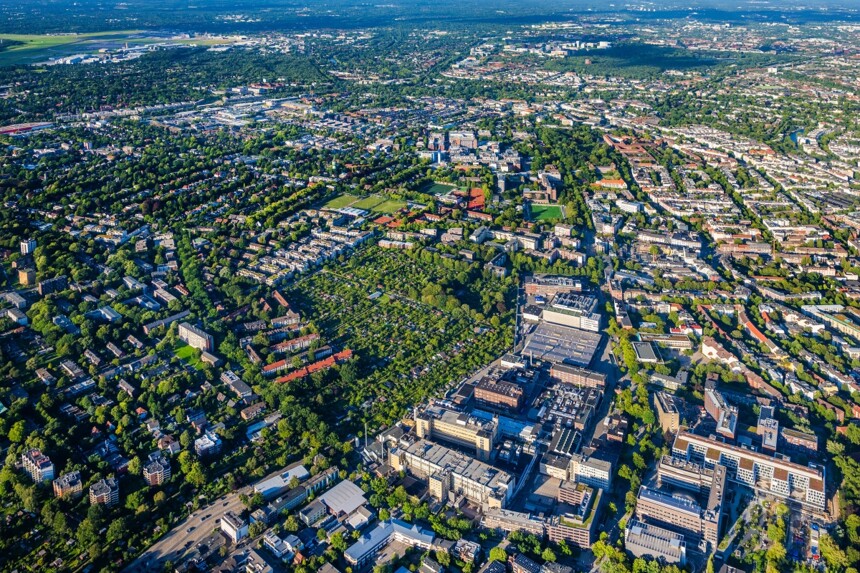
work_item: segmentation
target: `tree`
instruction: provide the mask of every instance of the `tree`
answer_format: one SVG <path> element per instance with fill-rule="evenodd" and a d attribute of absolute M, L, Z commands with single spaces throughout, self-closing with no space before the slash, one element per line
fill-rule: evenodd
<path fill-rule="evenodd" d="M 107 534 L 107 541 L 110 543 L 114 543 L 125 538 L 128 532 L 125 518 L 121 517 L 120 518 L 113 520 L 108 527 Z"/>
<path fill-rule="evenodd" d="M 337 533 L 333 535 L 330 541 L 330 546 L 340 553 L 342 553 L 347 549 L 347 545 L 341 532 L 337 532 Z"/>
<path fill-rule="evenodd" d="M 549 562 L 556 562 L 556 556 L 554 552 L 551 548 L 548 547 L 542 551 L 541 557 L 544 561 Z"/>
<path fill-rule="evenodd" d="M 496 546 L 490 550 L 489 556 L 489 560 L 492 561 L 506 562 L 508 557 L 506 552 L 502 547 Z"/>
<path fill-rule="evenodd" d="M 24 420 L 18 420 L 10 429 L 8 435 L 9 440 L 15 443 L 22 443 L 26 437 L 26 429 Z"/>
<path fill-rule="evenodd" d="M 141 474 L 142 468 L 142 463 L 139 457 L 135 456 L 129 462 L 127 468 L 129 474 L 137 476 Z"/>
<path fill-rule="evenodd" d="M 255 521 L 249 525 L 249 534 L 251 537 L 255 537 L 263 533 L 266 528 L 266 524 L 262 521 Z"/>

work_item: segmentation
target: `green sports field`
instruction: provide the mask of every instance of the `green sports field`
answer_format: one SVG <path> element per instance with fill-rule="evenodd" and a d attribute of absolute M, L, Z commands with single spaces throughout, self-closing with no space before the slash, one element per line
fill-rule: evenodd
<path fill-rule="evenodd" d="M 531 220 L 539 221 L 558 220 L 563 219 L 563 215 L 561 207 L 556 205 L 542 205 L 532 204 L 530 206 Z"/>
<path fill-rule="evenodd" d="M 331 200 L 323 206 L 326 208 L 333 209 L 339 209 L 349 207 L 385 214 L 391 214 L 396 212 L 405 207 L 406 203 L 400 200 L 389 199 L 381 195 L 375 194 L 364 198 L 360 198 L 347 194 L 343 194 Z"/>

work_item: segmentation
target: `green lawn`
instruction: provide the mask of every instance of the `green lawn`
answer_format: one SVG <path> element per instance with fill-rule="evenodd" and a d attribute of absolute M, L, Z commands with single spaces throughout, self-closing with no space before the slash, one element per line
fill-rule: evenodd
<path fill-rule="evenodd" d="M 406 203 L 403 201 L 389 199 L 384 201 L 373 208 L 374 211 L 386 214 L 391 214 L 396 212 L 406 207 Z"/>
<path fill-rule="evenodd" d="M 339 196 L 334 198 L 325 204 L 324 207 L 330 209 L 339 209 L 347 207 L 353 204 L 357 199 L 355 196 L 347 194 L 343 194 Z"/>
<path fill-rule="evenodd" d="M 532 204 L 530 206 L 531 220 L 540 221 L 555 220 L 559 220 L 563 218 L 563 214 L 560 206 L 554 205 L 542 205 Z"/>
<path fill-rule="evenodd" d="M 368 210 L 372 210 L 378 205 L 384 202 L 386 200 L 384 198 L 378 195 L 372 195 L 362 199 L 353 204 L 352 207 L 360 209 Z"/>
<path fill-rule="evenodd" d="M 176 356 L 198 370 L 202 370 L 204 368 L 204 364 L 197 355 L 197 350 L 194 348 L 180 341 L 177 341 L 174 346 L 174 352 Z"/>

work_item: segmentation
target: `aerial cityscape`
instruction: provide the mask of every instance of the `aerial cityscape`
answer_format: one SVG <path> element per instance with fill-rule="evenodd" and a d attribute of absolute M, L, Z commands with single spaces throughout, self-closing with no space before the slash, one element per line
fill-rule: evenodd
<path fill-rule="evenodd" d="M 860 5 L 854 0 L 656 0 L 615 4 L 587 0 L 413 1 L 373 4 L 354 0 L 60 1 L 0 0 L 0 502 L 0 571 L 108 573 L 857 573 L 860 568 Z"/>

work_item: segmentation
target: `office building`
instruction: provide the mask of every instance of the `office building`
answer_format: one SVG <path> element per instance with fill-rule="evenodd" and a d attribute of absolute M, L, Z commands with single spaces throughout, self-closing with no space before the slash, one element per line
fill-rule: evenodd
<path fill-rule="evenodd" d="M 553 364 L 550 369 L 550 377 L 559 382 L 578 386 L 595 387 L 604 388 L 606 380 L 605 375 L 583 368 L 572 366 L 565 364 Z"/>
<path fill-rule="evenodd" d="M 550 517 L 546 527 L 547 535 L 551 541 L 557 543 L 563 540 L 567 543 L 587 550 L 596 539 L 597 527 L 603 494 L 602 490 L 590 487 L 582 483 L 568 482 L 563 482 L 559 488 L 558 501 L 562 503 L 559 507 L 557 514 Z"/>
<path fill-rule="evenodd" d="M 654 525 L 649 525 L 637 520 L 631 519 L 628 523 L 624 533 L 626 550 L 635 557 L 642 557 L 654 560 L 661 560 L 668 564 L 676 564 L 682 566 L 686 564 L 686 544 L 684 536 Z"/>
<path fill-rule="evenodd" d="M 181 322 L 178 327 L 178 336 L 182 341 L 191 346 L 202 351 L 211 352 L 214 350 L 214 339 L 211 335 L 200 329 L 193 326 L 186 322 Z"/>
<path fill-rule="evenodd" d="M 228 511 L 221 517 L 220 526 L 221 530 L 234 544 L 248 536 L 249 523 L 232 511 Z"/>
<path fill-rule="evenodd" d="M 613 467 L 610 462 L 593 457 L 580 454 L 574 454 L 571 458 L 569 471 L 570 479 L 599 489 L 608 490 L 611 485 Z"/>
<path fill-rule="evenodd" d="M 678 431 L 680 426 L 680 414 L 677 405 L 673 396 L 664 392 L 657 392 L 653 394 L 653 402 L 662 431 L 665 433 L 669 432 L 674 433 Z"/>
<path fill-rule="evenodd" d="M 82 493 L 82 481 L 80 471 L 73 471 L 59 477 L 53 481 L 53 488 L 55 496 L 59 498 L 64 497 L 79 497 Z"/>
<path fill-rule="evenodd" d="M 826 505 L 825 482 L 825 470 L 819 466 L 803 466 L 778 457 L 772 457 L 762 453 L 730 445 L 711 438 L 696 435 L 689 432 L 680 432 L 673 443 L 673 455 L 702 464 L 706 467 L 726 466 L 729 480 L 751 487 L 768 494 L 800 503 L 817 510 L 824 510 Z"/>
<path fill-rule="evenodd" d="M 416 547 L 423 550 L 432 549 L 435 537 L 432 532 L 398 520 L 381 521 L 376 527 L 364 535 L 344 552 L 344 559 L 355 569 L 371 562 L 378 552 L 392 542 L 396 541 L 410 547 Z"/>
<path fill-rule="evenodd" d="M 713 481 L 714 473 L 713 469 L 707 468 L 700 464 L 680 458 L 666 455 L 662 456 L 657 468 L 660 486 L 669 486 L 676 489 L 685 489 L 697 494 L 704 494 L 709 490 Z"/>
<path fill-rule="evenodd" d="M 545 533 L 545 524 L 544 520 L 533 516 L 529 513 L 515 511 L 504 509 L 490 509 L 483 513 L 482 525 L 487 528 L 502 531 L 509 533 L 515 531 L 519 531 L 533 534 L 539 537 L 543 537 Z"/>
<path fill-rule="evenodd" d="M 495 379 L 485 376 L 479 381 L 475 387 L 474 394 L 475 399 L 480 403 L 494 407 L 500 407 L 514 411 L 517 411 L 522 405 L 524 397 L 524 392 L 522 387 L 518 384 L 508 381 Z"/>
<path fill-rule="evenodd" d="M 775 408 L 772 406 L 761 406 L 756 430 L 762 441 L 762 449 L 775 453 L 779 443 L 779 423 L 775 417 Z"/>
<path fill-rule="evenodd" d="M 545 308 L 542 314 L 542 319 L 546 322 L 599 333 L 601 322 L 601 315 L 596 310 L 598 301 L 595 297 L 568 292 L 560 292 L 554 296 L 550 305 Z"/>
<path fill-rule="evenodd" d="M 684 535 L 685 539 L 692 541 L 697 544 L 703 542 L 713 550 L 717 546 L 719 530 L 719 515 L 704 509 L 690 496 L 675 495 L 659 490 L 641 486 L 639 492 L 635 513 L 637 518 L 646 523 L 656 525 Z"/>
<path fill-rule="evenodd" d="M 89 487 L 89 499 L 91 504 L 102 504 L 110 507 L 119 503 L 119 487 L 118 480 L 113 477 L 100 480 Z"/>
<path fill-rule="evenodd" d="M 462 496 L 471 502 L 486 508 L 505 508 L 513 492 L 514 478 L 509 474 L 485 463 L 440 445 L 421 439 L 405 448 L 392 451 L 390 459 L 395 470 L 405 469 L 419 477 L 428 480 L 431 495 L 437 499 L 447 501 L 452 497 Z"/>
<path fill-rule="evenodd" d="M 54 480 L 54 466 L 49 457 L 45 455 L 38 449 L 32 449 L 22 454 L 22 466 L 24 470 L 31 478 L 34 482 L 39 483 L 45 480 Z"/>
<path fill-rule="evenodd" d="M 440 405 L 431 404 L 420 410 L 416 409 L 414 414 L 415 432 L 419 438 L 438 439 L 445 440 L 469 448 L 474 448 L 476 457 L 481 460 L 488 461 L 494 447 L 498 429 L 496 422 L 481 419 L 464 412 L 459 412 Z"/>

